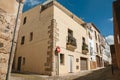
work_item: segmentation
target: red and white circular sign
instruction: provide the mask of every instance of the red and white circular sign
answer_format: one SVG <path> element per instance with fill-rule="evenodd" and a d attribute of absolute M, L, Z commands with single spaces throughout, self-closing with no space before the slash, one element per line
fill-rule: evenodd
<path fill-rule="evenodd" d="M 61 50 L 59 46 L 57 46 L 56 49 L 57 53 L 60 53 Z"/>

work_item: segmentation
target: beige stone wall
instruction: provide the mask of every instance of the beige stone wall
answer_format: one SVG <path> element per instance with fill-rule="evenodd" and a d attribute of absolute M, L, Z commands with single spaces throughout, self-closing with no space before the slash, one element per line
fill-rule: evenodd
<path fill-rule="evenodd" d="M 80 62 L 81 62 L 80 58 L 86 58 L 87 60 L 87 65 L 89 70 L 90 68 L 90 62 L 89 58 L 90 56 L 89 52 L 86 54 L 82 54 L 82 38 L 83 36 L 86 40 L 86 44 L 88 44 L 88 34 L 86 30 L 87 29 L 80 24 L 84 23 L 84 21 L 83 21 L 74 15 L 73 14 L 58 3 L 54 1 L 53 5 L 50 6 L 41 12 L 41 7 L 39 6 L 37 6 L 30 10 L 24 13 L 22 19 L 19 35 L 17 47 L 16 52 L 15 62 L 15 66 L 14 70 L 17 71 L 18 63 L 18 57 L 22 57 L 21 66 L 21 71 L 19 72 L 28 72 L 35 73 L 52 75 L 56 75 L 57 73 L 61 74 L 65 74 L 69 73 L 69 69 L 68 71 L 69 66 L 68 64 L 69 60 L 68 56 L 70 55 L 73 56 L 73 72 L 77 72 L 81 71 L 81 67 Z M 66 47 L 68 33 L 68 29 L 71 29 L 73 32 L 73 36 L 77 41 L 77 46 L 75 50 L 73 51 L 67 50 Z M 59 53 L 59 61 L 58 58 L 57 60 L 58 56 L 55 55 L 55 51 L 57 46 L 59 46 L 61 50 L 61 52 Z M 64 55 L 64 64 L 60 64 L 60 54 L 65 54 Z M 22 46 L 21 44 L 21 40 L 22 36 L 25 36 L 25 42 Z M 30 37 L 30 32 L 33 32 L 33 40 L 31 41 L 29 41 Z M 25 16 L 26 18 L 26 22 L 23 26 L 23 22 Z M 94 27 L 94 31 L 96 31 L 98 37 L 99 32 Z M 96 42 L 95 40 L 95 45 L 97 42 L 99 46 L 99 43 L 98 38 Z M 25 64 L 23 64 L 23 58 L 25 58 Z M 77 63 L 76 59 L 79 59 Z M 78 66 L 79 68 L 77 69 L 76 67 Z M 58 65 L 58 60 L 59 62 L 59 66 Z M 58 66 L 59 68 L 59 70 L 58 71 Z M 96 44 L 95 47 L 96 49 Z"/>
<path fill-rule="evenodd" d="M 7 12 L 7 13 L 16 15 L 17 13 L 18 6 L 18 2 L 15 1 L 17 0 L 0 0 L 0 8 Z"/>
<path fill-rule="evenodd" d="M 37 6 L 32 9 L 24 13 L 23 14 L 21 25 L 19 33 L 17 48 L 15 60 L 15 71 L 17 71 L 18 57 L 22 57 L 21 71 L 19 72 L 29 72 L 42 74 L 46 74 L 50 75 L 52 70 L 51 69 L 51 57 L 52 59 L 51 55 L 52 53 L 50 52 L 52 47 L 51 44 L 52 40 L 51 42 L 50 36 L 51 38 L 51 34 L 50 32 L 52 31 L 51 27 L 52 29 L 53 13 L 53 7 L 49 7 L 49 8 L 41 12 L 40 11 L 40 6 Z M 22 36 L 25 36 L 25 41 L 23 45 L 21 45 L 21 40 Z M 33 32 L 33 39 L 31 42 L 30 39 L 30 32 Z M 23 25 L 24 17 L 26 17 L 26 24 Z M 23 66 L 23 58 L 25 58 L 25 63 Z"/>
<path fill-rule="evenodd" d="M 0 66 L 0 71 L 1 75 L 0 73 L 1 76 L 0 77 L 4 75 L 4 77 L 7 72 L 8 65 L 9 55 L 11 44 L 12 36 L 11 32 L 13 32 L 14 25 L 15 21 L 15 16 L 9 15 L 6 13 L 2 13 L 4 14 L 0 14 L 0 16 L 4 18 L 5 22 L 6 20 L 7 22 L 8 23 L 4 22 L 3 23 L 1 22 L 2 27 L 1 25 L 0 39 L 0 43 L 3 44 L 3 48 L 1 45 L 0 50 L 0 61 L 1 59 Z M 8 32 L 5 32 L 6 29 Z"/>
<path fill-rule="evenodd" d="M 55 2 L 54 4 L 55 5 L 48 8 L 41 12 L 40 11 L 40 6 L 36 6 L 36 7 L 24 13 L 22 19 L 19 35 L 18 41 L 16 54 L 15 61 L 15 71 L 17 71 L 18 57 L 22 57 L 22 59 L 25 58 L 25 63 L 23 66 L 23 61 L 22 61 L 21 66 L 21 71 L 19 72 L 29 72 L 42 74 L 55 75 L 58 73 L 57 66 L 57 62 L 58 60 L 56 59 L 55 52 L 56 47 L 59 46 L 61 49 L 61 53 L 65 55 L 64 60 L 65 58 L 65 64 L 63 65 L 62 66 L 59 62 L 59 74 L 63 74 L 68 73 L 68 57 L 69 55 L 73 56 L 73 72 L 78 72 L 81 70 L 80 67 L 80 58 L 83 57 L 87 59 L 88 59 L 88 69 L 90 69 L 90 64 L 88 56 L 89 53 L 85 55 L 86 54 L 82 54 L 82 37 L 85 37 L 87 45 L 88 43 L 86 29 L 82 26 L 80 25 L 84 22 L 75 16 L 72 18 L 70 14 L 73 14 L 67 10 L 59 4 Z M 66 50 L 66 41 L 68 34 L 68 29 L 74 30 L 73 31 L 73 36 L 76 38 L 77 42 L 77 47 L 74 52 L 70 51 L 71 50 Z M 25 41 L 24 45 L 21 45 L 21 40 L 22 36 L 25 36 Z M 33 41 L 29 41 L 30 36 L 30 32 L 33 32 Z M 27 23 L 23 25 L 23 20 L 25 16 L 27 18 L 26 22 Z M 77 61 L 76 63 L 76 59 L 79 59 L 78 63 Z M 80 68 L 76 69 L 76 67 L 77 66 Z M 60 58 L 59 56 L 59 60 L 60 62 Z"/>
<path fill-rule="evenodd" d="M 86 37 L 85 38 L 88 45 L 88 42 L 86 30 L 86 29 L 82 27 L 84 26 L 80 26 L 82 25 L 74 20 L 73 19 L 73 18 L 69 16 L 59 8 L 55 6 L 54 7 L 54 19 L 56 20 L 57 24 L 57 28 L 59 29 L 58 34 L 59 34 L 58 39 L 58 41 L 56 41 L 56 47 L 59 46 L 60 46 L 61 50 L 60 54 L 61 53 L 64 54 L 65 58 L 64 57 L 65 61 L 64 59 L 64 64 L 60 64 L 59 62 L 59 74 L 65 74 L 69 73 L 68 70 L 69 65 L 68 64 L 69 59 L 68 58 L 69 55 L 73 56 L 73 72 L 79 72 L 80 70 L 80 65 L 81 67 L 80 62 L 80 57 L 83 57 L 88 59 L 88 65 L 89 63 L 88 54 L 86 55 L 82 54 L 82 37 Z M 66 50 L 66 46 L 68 33 L 68 29 L 71 29 L 73 32 L 73 36 L 76 38 L 77 42 L 77 48 L 73 52 L 69 50 Z M 79 62 L 76 62 L 76 59 L 79 59 Z M 79 66 L 79 69 L 76 69 L 76 66 Z M 81 23 L 83 23 L 82 20 Z"/>
<path fill-rule="evenodd" d="M 13 36 L 15 25 L 17 14 L 18 8 L 18 4 L 19 6 L 18 2 L 15 1 L 17 0 L 10 0 L 12 1 L 8 0 L 0 0 L 0 46 L 1 44 L 0 49 L 0 80 L 5 80 L 6 78 L 7 71 L 8 67 L 8 62 L 9 59 L 11 46 L 12 42 Z M 20 20 L 18 20 L 16 35 L 15 37 L 16 37 L 14 41 L 15 42 L 16 42 L 17 38 L 17 32 L 18 34 Z M 20 14 L 22 11 L 21 12 L 23 5 L 23 4 L 21 4 Z M 16 43 L 15 44 L 14 42 L 13 54 L 14 52 L 14 51 Z M 12 59 L 13 57 L 15 55 L 12 55 Z M 9 64 L 10 65 L 12 66 L 12 64 Z M 12 63 L 12 61 L 10 62 Z M 7 4 L 8 3 L 10 4 Z"/>

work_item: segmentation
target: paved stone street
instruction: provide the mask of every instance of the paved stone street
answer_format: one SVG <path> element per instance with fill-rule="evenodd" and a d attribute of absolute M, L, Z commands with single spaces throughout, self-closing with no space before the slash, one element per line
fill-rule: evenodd
<path fill-rule="evenodd" d="M 62 76 L 64 75 L 59 76 L 55 76 L 53 77 L 40 75 L 30 74 L 18 74 L 12 73 L 12 76 L 10 80 L 120 80 L 120 76 L 118 75 L 120 75 L 120 71 L 119 70 L 115 70 L 114 75 L 112 75 L 110 66 L 109 68 L 105 68 L 97 70 L 90 71 L 86 71 L 78 73 L 74 73 L 73 75 L 73 73 L 66 75 Z"/>

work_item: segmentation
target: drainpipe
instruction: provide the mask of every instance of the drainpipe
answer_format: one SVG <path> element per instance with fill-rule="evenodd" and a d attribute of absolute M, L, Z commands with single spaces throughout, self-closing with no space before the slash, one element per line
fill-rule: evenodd
<path fill-rule="evenodd" d="M 15 42 L 16 34 L 18 23 L 20 13 L 21 9 L 21 5 L 23 5 L 24 1 L 25 0 L 17 0 L 19 3 L 17 15 L 16 19 L 15 26 L 13 33 L 13 37 L 10 51 L 9 59 L 8 63 L 8 67 L 6 76 L 6 80 L 9 80 L 12 66 L 14 56 L 14 52 L 15 46 L 13 45 L 17 44 Z M 20 26 L 20 25 L 19 24 L 19 26 Z"/>

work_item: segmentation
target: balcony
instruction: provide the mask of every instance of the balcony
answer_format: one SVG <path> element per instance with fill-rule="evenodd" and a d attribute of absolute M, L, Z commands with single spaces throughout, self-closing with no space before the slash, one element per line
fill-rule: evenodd
<path fill-rule="evenodd" d="M 88 52 L 88 45 L 85 43 L 83 43 L 82 49 L 82 53 L 85 54 L 89 53 Z"/>
<path fill-rule="evenodd" d="M 71 50 L 69 51 L 73 51 L 77 48 L 76 41 L 76 40 L 73 36 L 69 35 L 68 34 L 68 39 L 66 45 L 66 49 Z"/>

